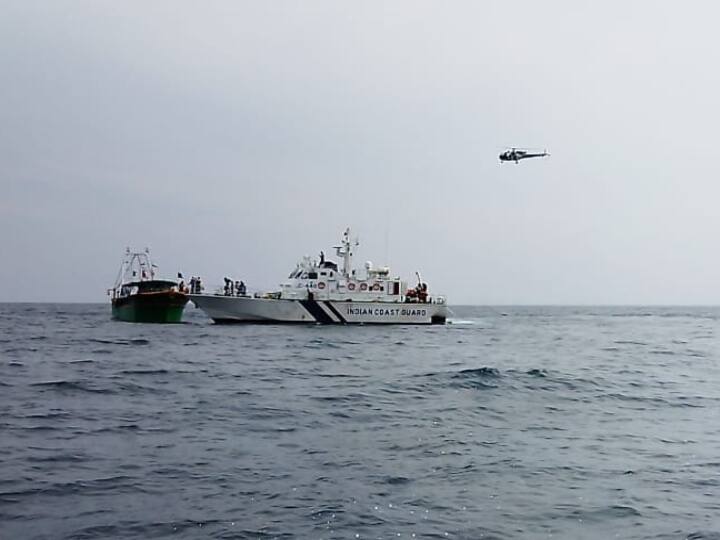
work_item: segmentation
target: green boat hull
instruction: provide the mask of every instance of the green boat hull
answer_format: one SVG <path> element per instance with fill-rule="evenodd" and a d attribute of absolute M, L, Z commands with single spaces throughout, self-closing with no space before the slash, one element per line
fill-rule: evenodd
<path fill-rule="evenodd" d="M 180 323 L 184 308 L 188 300 L 186 295 L 174 292 L 165 293 L 139 294 L 112 301 L 112 317 L 117 320 L 128 322 L 149 323 Z"/>

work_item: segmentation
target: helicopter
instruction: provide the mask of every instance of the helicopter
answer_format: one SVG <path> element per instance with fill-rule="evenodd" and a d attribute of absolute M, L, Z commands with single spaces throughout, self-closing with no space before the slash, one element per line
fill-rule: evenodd
<path fill-rule="evenodd" d="M 541 152 L 535 151 L 534 152 L 530 149 L 523 149 L 514 147 L 506 150 L 499 155 L 500 162 L 513 161 L 517 164 L 520 160 L 525 159 L 539 157 L 545 157 L 551 155 L 546 150 Z"/>

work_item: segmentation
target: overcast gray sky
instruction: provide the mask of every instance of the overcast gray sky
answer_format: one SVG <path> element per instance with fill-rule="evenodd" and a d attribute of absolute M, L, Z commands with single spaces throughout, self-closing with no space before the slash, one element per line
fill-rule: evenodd
<path fill-rule="evenodd" d="M 451 303 L 685 303 L 720 304 L 720 178 L 718 161 L 720 97 L 720 8 L 715 2 L 623 1 L 352 2 L 4 1 L 0 10 L 0 301 L 104 301 L 126 246 L 150 247 L 163 273 L 201 274 L 210 284 L 231 273 L 257 288 L 272 287 L 284 278 L 300 256 L 331 247 L 347 225 L 360 234 L 359 261 L 387 262 L 405 278 L 419 268 L 434 291 L 447 293 Z M 496 155 L 507 145 L 548 147 L 549 159 L 499 165 Z"/>

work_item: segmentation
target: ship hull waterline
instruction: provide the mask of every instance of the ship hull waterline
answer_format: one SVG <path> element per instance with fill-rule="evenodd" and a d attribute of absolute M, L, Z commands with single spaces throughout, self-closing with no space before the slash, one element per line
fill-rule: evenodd
<path fill-rule="evenodd" d="M 344 301 L 320 299 L 297 300 L 293 299 L 276 299 L 211 295 L 189 295 L 191 301 L 217 324 L 244 323 L 295 323 L 318 324 L 387 324 L 412 325 L 445 324 L 449 311 L 446 305 L 430 303 L 407 303 L 367 301 Z"/>
<path fill-rule="evenodd" d="M 145 294 L 141 293 L 124 298 L 114 300 L 112 304 L 112 318 L 119 321 L 145 323 L 180 323 L 185 306 L 188 300 L 187 294 L 168 292 L 166 293 L 151 293 Z"/>

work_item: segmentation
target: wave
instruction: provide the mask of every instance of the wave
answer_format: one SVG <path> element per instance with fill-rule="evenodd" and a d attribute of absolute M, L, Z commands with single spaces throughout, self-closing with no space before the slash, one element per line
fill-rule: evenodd
<path fill-rule="evenodd" d="M 686 540 L 720 540 L 720 532 L 712 531 L 697 531 L 691 533 L 687 535 Z"/>
<path fill-rule="evenodd" d="M 27 456 L 27 461 L 34 463 L 49 463 L 53 464 L 58 463 L 82 463 L 88 461 L 87 457 L 80 454 L 62 453 L 59 453 L 47 456 Z"/>
<path fill-rule="evenodd" d="M 40 350 L 36 347 L 11 347 L 3 350 L 4 353 L 8 354 L 23 353 L 28 353 L 26 352 L 32 353 L 37 352 Z"/>
<path fill-rule="evenodd" d="M 603 507 L 587 509 L 583 508 L 578 508 L 574 505 L 559 505 L 555 508 L 559 510 L 569 510 L 565 517 L 569 517 L 575 520 L 581 520 L 585 522 L 605 522 L 609 519 L 615 519 L 631 517 L 641 517 L 642 515 L 639 510 L 631 506 L 619 505 L 614 505 Z"/>
<path fill-rule="evenodd" d="M 108 345 L 121 345 L 142 346 L 151 344 L 150 340 L 144 338 L 122 339 L 114 339 L 90 338 L 84 341 L 88 343 L 98 343 Z"/>
<path fill-rule="evenodd" d="M 614 343 L 620 345 L 629 345 L 646 346 L 649 344 L 644 342 L 639 341 L 629 340 L 615 340 Z"/>
<path fill-rule="evenodd" d="M 62 380 L 56 380 L 54 381 L 47 381 L 32 383 L 29 385 L 31 386 L 60 391 L 71 391 L 94 393 L 112 393 L 110 390 L 91 387 L 84 381 Z"/>
<path fill-rule="evenodd" d="M 151 375 L 166 374 L 171 373 L 167 369 L 159 368 L 150 368 L 144 369 L 141 368 L 137 369 L 130 369 L 122 370 L 118 373 L 125 375 Z"/>
<path fill-rule="evenodd" d="M 20 490 L 0 492 L 0 499 L 16 497 L 29 497 L 41 495 L 58 496 L 66 496 L 71 494 L 96 495 L 103 493 L 132 488 L 141 484 L 142 480 L 137 478 L 122 475 L 86 480 L 77 480 L 69 482 L 57 482 L 53 483 L 48 486 L 35 487 L 24 490 Z"/>
<path fill-rule="evenodd" d="M 350 394 L 330 396 L 312 396 L 311 399 L 315 401 L 326 402 L 354 402 L 367 400 L 369 396 L 367 394 L 354 392 Z"/>
<path fill-rule="evenodd" d="M 392 485 L 404 485 L 413 482 L 413 480 L 407 477 L 403 476 L 385 476 L 380 479 L 380 483 Z"/>
<path fill-rule="evenodd" d="M 492 367 L 481 367 L 477 368 L 464 369 L 451 375 L 451 381 L 450 385 L 457 388 L 480 389 L 492 389 L 497 388 L 497 380 L 501 378 L 500 370 Z"/>
<path fill-rule="evenodd" d="M 475 378 L 479 377 L 484 378 L 497 378 L 501 377 L 500 372 L 497 368 L 489 367 L 482 367 L 478 368 L 470 368 L 461 370 L 454 375 L 454 377 L 459 378 Z"/>
<path fill-rule="evenodd" d="M 221 539 L 230 538 L 243 540 L 247 539 L 270 538 L 292 538 L 292 535 L 274 534 L 266 533 L 260 530 L 256 531 L 240 529 L 235 527 L 235 523 L 242 523 L 241 519 L 235 521 L 207 520 L 188 520 L 174 522 L 155 522 L 147 523 L 122 521 L 116 525 L 97 525 L 86 527 L 73 531 L 71 537 L 75 540 L 88 540 L 102 538 L 157 538 L 181 535 L 185 536 L 189 531 L 191 537 L 205 537 L 213 530 L 212 537 Z M 229 536 L 217 531 L 220 526 L 227 527 Z"/>

